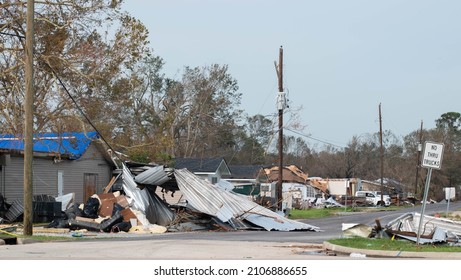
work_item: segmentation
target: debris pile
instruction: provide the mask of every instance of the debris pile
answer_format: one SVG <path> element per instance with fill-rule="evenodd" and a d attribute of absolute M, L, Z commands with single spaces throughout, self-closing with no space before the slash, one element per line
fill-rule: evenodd
<path fill-rule="evenodd" d="M 373 227 L 361 224 L 343 224 L 343 236 L 348 237 L 383 238 L 387 238 L 392 239 L 396 238 L 403 239 L 415 242 L 418 242 L 418 231 L 421 218 L 421 214 L 414 212 L 406 213 L 389 222 L 383 227 L 378 219 L 375 221 L 377 226 Z M 419 244 L 425 244 L 448 243 L 452 245 L 461 246 L 460 242 L 461 238 L 461 222 L 451 220 L 434 216 L 424 215 L 419 240 Z"/>
<path fill-rule="evenodd" d="M 453 220 L 428 215 L 424 215 L 423 218 L 419 241 L 421 244 L 434 243 L 459 243 L 461 236 L 461 223 Z M 410 213 L 407 213 L 389 222 L 381 231 L 385 233 L 388 236 L 393 236 L 417 242 L 417 236 L 419 225 L 421 218 L 421 214 L 414 212 Z"/>
<path fill-rule="evenodd" d="M 121 173 L 113 179 L 101 194 L 95 194 L 88 198 L 85 203 L 80 204 L 74 203 L 74 194 L 69 194 L 62 197 L 53 198 L 53 203 L 59 203 L 59 215 L 54 215 L 52 221 L 45 226 L 46 229 L 66 229 L 70 231 L 83 231 L 116 233 L 120 232 L 141 233 L 156 233 L 203 230 L 263 230 L 292 231 L 296 230 L 319 231 L 317 227 L 291 220 L 260 205 L 250 200 L 245 196 L 222 188 L 198 177 L 186 169 L 177 169 L 170 172 L 162 167 L 137 167 L 137 175 L 124 164 Z M 155 193 L 157 187 L 170 184 L 173 180 L 175 189 L 181 191 L 183 199 L 181 204 L 170 205 Z M 18 205 L 18 210 L 13 212 L 18 216 L 23 213 L 22 205 Z"/>
<path fill-rule="evenodd" d="M 258 227 L 269 231 L 272 230 L 284 231 L 303 230 L 320 231 L 317 227 L 288 219 L 250 200 L 245 196 L 219 188 L 207 181 L 199 178 L 186 169 L 175 170 L 175 177 L 178 183 L 179 188 L 187 200 L 187 208 L 206 214 L 218 219 L 221 223 L 226 223 L 235 229 L 246 229 Z"/>

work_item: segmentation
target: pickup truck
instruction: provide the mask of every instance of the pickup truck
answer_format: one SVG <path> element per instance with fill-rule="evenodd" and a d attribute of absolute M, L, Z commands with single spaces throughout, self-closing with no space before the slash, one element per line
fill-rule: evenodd
<path fill-rule="evenodd" d="M 367 202 L 372 205 L 377 206 L 389 206 L 391 203 L 391 199 L 389 195 L 383 195 L 383 200 L 381 200 L 381 193 L 377 191 L 357 191 L 355 195 L 357 197 L 365 197 Z"/>

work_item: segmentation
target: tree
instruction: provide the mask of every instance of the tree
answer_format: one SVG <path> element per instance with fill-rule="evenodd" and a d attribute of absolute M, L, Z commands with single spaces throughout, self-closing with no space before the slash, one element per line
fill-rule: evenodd
<path fill-rule="evenodd" d="M 74 102 L 80 105 L 83 111 L 91 120 L 99 120 L 98 124 L 103 131 L 108 130 L 103 117 L 108 115 L 107 110 L 112 109 L 114 104 L 123 105 L 125 99 L 111 93 L 111 89 L 123 72 L 137 62 L 147 50 L 147 30 L 140 22 L 120 11 L 121 1 L 108 0 L 95 1 L 73 0 L 59 1 L 45 0 L 35 5 L 36 32 L 35 43 L 35 131 L 45 131 L 80 130 L 86 125 Z M 0 3 L 0 16 L 4 21 L 0 23 L 1 52 L 0 59 L 0 123 L 5 133 L 22 134 L 22 104 L 24 96 L 24 72 L 23 61 L 25 29 L 25 6 L 24 2 L 11 0 Z M 72 93 L 73 101 L 67 94 Z"/>
<path fill-rule="evenodd" d="M 461 113 L 455 112 L 448 112 L 441 115 L 441 117 L 436 120 L 436 127 L 442 134 L 443 139 L 441 139 L 444 143 L 448 143 L 449 147 L 457 151 L 461 151 Z"/>
<path fill-rule="evenodd" d="M 177 138 L 175 138 L 175 156 L 192 157 L 202 156 L 231 155 L 236 145 L 234 136 L 237 125 L 241 117 L 242 111 L 237 107 L 240 105 L 241 95 L 238 91 L 237 81 L 229 74 L 227 65 L 222 66 L 215 64 L 208 67 L 197 67 L 195 68 L 185 67 L 181 83 L 181 88 L 183 97 L 181 104 L 175 104 L 182 110 L 181 117 L 177 124 L 176 131 Z"/>
<path fill-rule="evenodd" d="M 274 122 L 263 115 L 255 115 L 253 116 L 246 117 L 246 121 L 237 134 L 237 144 L 235 148 L 236 152 L 234 159 L 234 162 L 242 164 L 263 164 L 266 160 L 266 153 L 268 150 L 274 134 Z"/>
<path fill-rule="evenodd" d="M 444 144 L 444 150 L 442 168 L 439 172 L 435 172 L 434 180 L 436 187 L 438 184 L 438 191 L 435 193 L 442 194 L 442 187 L 458 187 L 461 183 L 461 169 L 459 163 L 461 160 L 461 114 L 457 112 L 448 112 L 441 115 L 441 117 L 436 120 L 436 129 L 433 131 L 434 139 Z M 438 195 L 439 199 L 444 197 L 442 195 Z"/>

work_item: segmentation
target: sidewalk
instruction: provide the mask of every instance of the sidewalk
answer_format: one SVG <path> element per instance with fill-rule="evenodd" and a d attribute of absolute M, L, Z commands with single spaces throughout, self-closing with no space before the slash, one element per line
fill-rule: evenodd
<path fill-rule="evenodd" d="M 54 260 L 58 259 L 67 260 L 91 259 L 102 260 L 127 259 L 152 260 L 284 260 L 329 259 L 336 256 L 323 254 L 322 244 L 288 243 L 274 242 L 230 241 L 200 240 L 157 240 L 153 239 L 143 240 L 132 240 L 128 239 L 122 241 L 118 240 L 108 240 L 92 239 L 76 241 L 39 242 L 29 239 L 18 239 L 18 245 L 6 245 L 0 246 L 0 259 L 17 260 Z"/>

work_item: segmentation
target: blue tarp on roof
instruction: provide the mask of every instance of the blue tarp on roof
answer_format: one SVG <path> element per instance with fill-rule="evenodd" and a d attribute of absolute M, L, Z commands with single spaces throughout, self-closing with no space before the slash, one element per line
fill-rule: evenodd
<path fill-rule="evenodd" d="M 97 132 L 68 132 L 66 133 L 50 133 L 36 134 L 33 139 L 33 152 L 52 153 L 68 156 L 71 159 L 79 159 L 88 147 L 91 141 L 99 138 Z M 4 135 L 0 134 L 0 150 L 7 150 L 24 151 L 24 140 L 22 136 L 8 135 Z"/>

